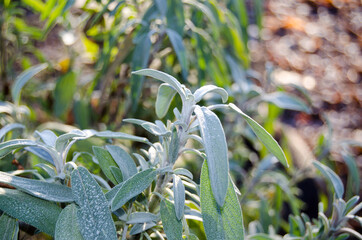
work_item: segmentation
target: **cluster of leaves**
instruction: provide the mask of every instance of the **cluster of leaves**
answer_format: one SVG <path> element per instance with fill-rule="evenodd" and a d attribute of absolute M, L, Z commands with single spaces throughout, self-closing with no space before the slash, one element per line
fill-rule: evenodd
<path fill-rule="evenodd" d="M 25 0 L 21 1 L 6 1 L 0 3 L 2 28 L 1 43 L 2 60 L 0 66 L 2 75 L 0 87 L 2 99 L 10 100 L 9 88 L 13 88 L 17 72 L 21 69 L 26 70 L 37 62 L 48 64 L 48 70 L 37 84 L 28 86 L 25 96 L 27 100 L 37 102 L 48 119 L 52 115 L 69 122 L 74 121 L 81 128 L 88 128 L 101 121 L 106 122 L 112 127 L 121 117 L 137 110 L 144 76 L 130 75 L 130 71 L 151 66 L 174 75 L 199 87 L 212 80 L 217 86 L 228 87 L 235 81 L 243 81 L 247 78 L 259 78 L 253 74 L 243 70 L 249 68 L 249 57 L 247 47 L 248 36 L 247 29 L 249 25 L 247 5 L 244 1 L 230 0 L 220 4 L 216 1 L 175 0 L 119 1 L 86 1 L 82 6 L 74 5 L 75 1 L 59 2 L 51 0 L 44 2 L 40 0 Z M 63 41 L 64 56 L 55 62 L 44 55 L 37 45 L 52 35 L 58 35 Z M 261 23 L 261 0 L 254 2 L 256 22 Z M 25 21 L 29 14 L 35 20 L 39 15 L 39 22 L 32 25 Z M 120 106 L 113 111 L 106 102 L 115 101 L 112 106 Z M 92 72 L 83 79 L 83 73 L 88 69 Z M 39 91 L 37 99 L 31 94 L 34 90 Z M 14 38 L 19 45 L 13 48 Z M 74 115 L 73 120 L 68 115 Z M 75 95 L 75 89 L 79 90 Z M 54 89 L 54 93 L 48 92 Z M 58 28 L 54 29 L 57 23 Z"/>
<path fill-rule="evenodd" d="M 135 74 L 155 78 L 164 82 L 159 88 L 156 103 L 156 113 L 159 118 L 167 114 L 172 100 L 177 93 L 182 100 L 181 109 L 174 107 L 175 122 L 168 120 L 166 124 L 159 120 L 154 123 L 137 119 L 125 119 L 126 122 L 138 125 L 159 138 L 158 142 L 151 143 L 148 139 L 118 132 L 87 130 L 75 130 L 59 136 L 48 130 L 35 133 L 37 140 L 19 139 L 8 140 L 0 144 L 0 157 L 4 159 L 8 156 L 16 157 L 29 152 L 48 162 L 36 165 L 37 170 L 26 170 L 7 173 L 0 171 L 0 183 L 5 184 L 0 190 L 0 209 L 4 212 L 0 219 L 0 232 L 12 239 L 16 239 L 19 228 L 19 220 L 35 227 L 40 231 L 60 239 L 125 239 L 131 236 L 137 236 L 142 239 L 164 238 L 171 239 L 218 239 L 278 239 L 279 236 L 266 235 L 250 230 L 248 234 L 244 230 L 243 216 L 237 194 L 240 194 L 229 174 L 228 148 L 224 131 L 219 119 L 213 111 L 217 109 L 232 110 L 245 120 L 260 140 L 274 156 L 265 161 L 259 172 L 275 163 L 276 158 L 287 168 L 288 163 L 283 152 L 277 142 L 256 122 L 233 104 L 214 104 L 206 107 L 197 105 L 206 94 L 211 93 L 220 95 L 224 103 L 228 100 L 228 94 L 224 89 L 211 85 L 202 86 L 193 93 L 170 75 L 150 69 L 136 71 Z M 335 193 L 336 201 L 332 217 L 328 219 L 321 210 L 318 220 L 311 221 L 306 217 L 290 217 L 290 232 L 286 237 L 290 239 L 320 239 L 324 238 L 343 239 L 350 235 L 360 236 L 357 232 L 344 227 L 346 220 L 353 219 L 361 222 L 361 218 L 355 215 L 362 207 L 361 203 L 356 206 L 359 197 L 354 197 L 347 202 L 342 200 L 344 190 L 341 181 L 333 171 L 316 161 L 315 165 L 332 184 Z M 139 166 L 127 151 L 118 145 L 93 146 L 93 151 L 76 153 L 71 161 L 67 161 L 68 152 L 74 143 L 93 137 L 130 140 L 145 144 L 146 148 L 140 149 L 140 153 L 132 153 Z M 184 168 L 175 168 L 174 163 L 185 152 L 193 152 L 203 160 L 200 179 L 200 184 L 195 183 L 192 173 Z M 89 155 L 102 169 L 105 178 L 90 173 L 86 168 L 76 165 L 80 155 Z M 3 138 L 14 129 L 21 126 L 10 125 L 0 129 Z M 202 148 L 187 148 L 186 143 L 190 139 L 199 144 Z M 31 179 L 15 176 L 24 174 L 31 174 L 37 179 Z"/>

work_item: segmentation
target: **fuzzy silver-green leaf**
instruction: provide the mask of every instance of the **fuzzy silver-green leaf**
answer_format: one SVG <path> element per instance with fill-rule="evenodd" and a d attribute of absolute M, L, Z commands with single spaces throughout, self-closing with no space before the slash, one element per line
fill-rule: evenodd
<path fill-rule="evenodd" d="M 223 207 L 220 207 L 217 203 L 211 190 L 210 174 L 208 168 L 208 163 L 205 159 L 201 172 L 201 176 L 200 180 L 201 188 L 200 196 L 201 204 L 201 210 L 205 232 L 208 239 L 229 240 L 244 239 L 244 234 L 243 219 L 240 205 L 236 194 L 232 184 L 229 183 L 225 200 L 225 203 Z"/>
<path fill-rule="evenodd" d="M 279 145 L 273 137 L 260 125 L 254 120 L 243 112 L 235 105 L 231 103 L 229 105 L 231 109 L 232 109 L 242 116 L 247 122 L 259 139 L 265 146 L 285 167 L 289 167 L 288 161 L 287 160 L 283 151 Z"/>
<path fill-rule="evenodd" d="M 112 211 L 115 211 L 120 208 L 128 201 L 139 194 L 147 188 L 153 181 L 156 175 L 156 171 L 152 169 L 148 169 L 138 173 L 125 181 L 121 186 L 117 193 L 115 195 L 112 200 L 111 207 Z"/>
<path fill-rule="evenodd" d="M 83 240 L 83 238 L 80 232 L 79 227 L 77 220 L 77 208 L 75 204 L 71 204 L 64 208 L 60 214 L 56 224 L 55 233 L 55 239 L 60 240 Z"/>
<path fill-rule="evenodd" d="M 41 231 L 46 233 L 52 236 L 54 236 L 56 222 L 62 209 L 55 204 L 51 202 L 37 198 L 25 193 L 12 189 L 0 188 L 0 209 L 7 214 L 24 222 L 28 224 L 33 226 Z"/>
<path fill-rule="evenodd" d="M 169 84 L 165 83 L 164 83 L 160 85 L 158 91 L 155 106 L 156 114 L 158 118 L 162 118 L 166 115 L 172 101 L 176 93 L 176 92 Z"/>
<path fill-rule="evenodd" d="M 0 183 L 5 183 L 10 185 L 22 191 L 32 195 L 36 197 L 51 201 L 60 202 L 72 202 L 73 200 L 72 192 L 70 188 L 66 186 L 54 183 L 50 183 L 38 180 L 30 179 L 14 176 L 10 174 L 0 171 Z"/>
<path fill-rule="evenodd" d="M 221 123 L 216 114 L 207 108 L 203 107 L 196 106 L 194 111 L 198 119 L 201 134 L 204 144 L 205 151 L 207 158 L 209 167 L 209 171 L 211 186 L 212 191 L 217 202 L 220 207 L 224 205 L 225 198 L 229 182 L 228 177 L 229 165 L 227 151 L 227 145 L 224 131 L 222 127 Z"/>
<path fill-rule="evenodd" d="M 8 214 L 3 213 L 0 218 L 0 240 L 17 240 L 18 238 L 18 233 L 19 229 L 18 222 L 15 218 L 12 217 L 7 215 Z"/>
<path fill-rule="evenodd" d="M 173 203 L 166 199 L 165 199 L 161 201 L 160 210 L 163 227 L 166 234 L 168 240 L 178 240 L 182 239 L 182 230 L 183 228 L 181 220 L 177 219 L 175 211 L 175 207 Z"/>
<path fill-rule="evenodd" d="M 72 172 L 71 177 L 72 189 L 74 198 L 79 207 L 77 214 L 77 217 L 80 231 L 85 239 L 117 239 L 116 231 L 109 207 L 108 206 L 108 202 L 100 187 L 85 167 L 79 167 Z"/>

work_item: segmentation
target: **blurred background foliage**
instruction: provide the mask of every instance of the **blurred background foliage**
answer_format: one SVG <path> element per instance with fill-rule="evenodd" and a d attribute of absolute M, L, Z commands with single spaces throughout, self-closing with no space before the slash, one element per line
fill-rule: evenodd
<path fill-rule="evenodd" d="M 260 123 L 280 142 L 291 166 L 289 170 L 277 165 L 246 124 L 234 115 L 218 113 L 224 125 L 229 147 L 231 172 L 240 191 L 245 224 L 249 233 L 289 233 L 288 214 L 299 215 L 303 212 L 312 218 L 318 218 L 318 202 L 323 202 L 327 214 L 331 215 L 333 200 L 331 186 L 319 177 L 312 164 L 313 159 L 319 160 L 336 171 L 346 186 L 346 199 L 361 193 L 360 179 L 361 169 L 361 78 L 360 32 L 361 28 L 361 4 L 357 1 L 319 1 L 243 0 L 206 1 L 198 0 L 72 0 L 68 1 L 48 0 L 1 0 L 0 8 L 0 127 L 15 123 L 25 124 L 26 128 L 0 134 L 1 141 L 32 135 L 35 130 L 51 129 L 60 134 L 75 128 L 120 131 L 150 137 L 141 129 L 122 123 L 122 119 L 133 117 L 150 121 L 156 120 L 153 107 L 159 83 L 155 81 L 144 81 L 143 77 L 131 75 L 131 71 L 146 68 L 158 69 L 174 76 L 191 89 L 207 84 L 213 84 L 227 89 L 231 100 Z M 19 159 L 0 162 L 0 170 L 15 170 L 41 163 L 37 156 L 23 155 Z M 178 163 L 197 173 L 201 166 L 199 159 L 187 155 Z M 79 160 L 94 173 L 101 174 L 98 166 L 84 153 Z M 72 148 L 72 152 L 92 152 L 86 141 L 78 143 Z M 211 96 L 205 102 L 214 103 L 220 100 Z M 171 104 L 172 108 L 181 103 L 177 97 Z M 171 110 L 163 120 L 174 118 Z M 105 143 L 90 139 L 92 144 L 101 145 Z M 137 148 L 136 144 L 126 143 L 127 148 Z M 323 31 L 322 26 L 330 27 Z"/>

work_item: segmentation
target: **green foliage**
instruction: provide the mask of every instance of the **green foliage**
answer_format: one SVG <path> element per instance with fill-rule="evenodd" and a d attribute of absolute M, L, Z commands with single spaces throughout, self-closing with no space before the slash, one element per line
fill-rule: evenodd
<path fill-rule="evenodd" d="M 301 87 L 295 87 L 306 99 L 308 103 L 286 91 L 288 87 L 274 83 L 267 73 L 266 79 L 250 69 L 248 26 L 254 21 L 261 30 L 263 4 L 261 0 L 253 1 L 235 0 L 217 1 L 185 0 L 105 1 L 91 0 L 74 6 L 75 1 L 35 0 L 5 1 L 0 4 L 0 166 L 0 214 L 0 235 L 8 239 L 17 239 L 20 221 L 59 239 L 165 239 L 345 239 L 351 236 L 362 237 L 348 225 L 353 221 L 362 222 L 357 213 L 361 208 L 358 197 L 360 181 L 358 169 L 349 143 L 331 142 L 331 131 L 321 137 L 315 152 L 316 161 L 308 169 L 298 169 L 290 156 L 287 139 L 276 123 L 283 109 L 311 113 L 310 100 Z M 329 193 L 319 193 L 319 200 L 325 205 L 320 207 L 318 218 L 310 220 L 303 212 L 303 205 L 299 198 L 296 183 L 306 177 L 306 171 L 315 178 L 314 166 L 329 183 Z M 347 186 L 333 171 L 330 150 L 333 144 L 341 144 L 343 158 L 348 168 Z M 41 45 L 51 48 L 62 47 L 61 58 L 55 60 L 41 49 Z M 145 78 L 154 78 L 163 82 L 157 89 L 154 82 L 145 82 Z M 267 116 L 259 116 L 259 106 L 268 108 Z M 286 204 L 292 210 L 288 220 L 283 214 Z M 62 39 L 62 43 L 50 44 L 53 38 Z M 287 232 L 286 236 L 279 236 L 277 232 Z M 65 124 L 75 124 L 83 130 Z M 229 97 L 234 103 L 226 104 Z M 36 20 L 27 22 L 29 16 Z"/>
<path fill-rule="evenodd" d="M 37 156 L 45 158 L 48 162 L 37 165 L 43 172 L 33 172 L 38 180 L 15 176 L 11 173 L 0 172 L 0 182 L 16 188 L 17 190 L 1 187 L 0 208 L 4 213 L 2 220 L 9 223 L 1 230 L 11 235 L 17 232 L 17 222 L 7 215 L 11 216 L 59 239 L 93 239 L 97 238 L 112 239 L 125 238 L 132 235 L 139 235 L 149 239 L 164 233 L 168 239 L 180 239 L 184 236 L 189 239 L 203 238 L 204 233 L 208 239 L 244 239 L 249 234 L 251 239 L 277 239 L 282 236 L 273 235 L 268 232 L 272 227 L 271 223 L 281 221 L 269 215 L 268 203 L 265 199 L 261 200 L 260 218 L 261 230 L 244 230 L 245 222 L 237 195 L 241 194 L 232 180 L 229 171 L 228 147 L 223 127 L 218 117 L 212 110 L 219 109 L 232 110 L 242 116 L 261 141 L 283 164 L 287 166 L 284 154 L 279 145 L 266 130 L 233 104 L 215 104 L 207 107 L 196 104 L 208 93 L 221 95 L 223 102 L 227 101 L 227 91 L 214 86 L 204 86 L 193 93 L 170 75 L 152 69 L 145 69 L 134 73 L 156 78 L 168 84 L 180 95 L 182 102 L 181 112 L 177 107 L 173 110 L 176 119 L 172 122 L 168 120 L 166 125 L 158 120 L 153 123 L 137 119 L 126 119 L 125 122 L 136 124 L 159 138 L 159 142 L 152 142 L 147 139 L 119 132 L 87 130 L 73 130 L 58 136 L 51 131 L 36 132 L 37 140 L 17 139 L 5 141 L 0 144 L 1 156 L 24 154 L 27 151 Z M 343 199 L 344 188 L 339 178 L 331 169 L 319 162 L 313 163 L 332 185 L 336 195 L 332 217 L 328 218 L 320 207 L 318 222 L 312 221 L 304 215 L 290 216 L 288 236 L 304 236 L 308 239 L 324 238 L 339 239 L 351 235 L 360 236 L 354 230 L 344 227 L 349 219 L 360 219 L 355 215 L 362 207 L 356 195 L 346 203 Z M 91 156 L 103 171 L 105 178 L 91 173 L 77 162 L 78 156 L 69 161 L 68 156 L 71 147 L 78 141 L 85 141 L 91 137 L 120 139 L 141 142 L 147 148 L 140 150 L 145 157 L 137 153 L 133 154 L 139 162 L 139 167 L 128 152 L 118 145 L 92 146 L 93 151 L 81 153 Z M 175 164 L 186 151 L 193 151 L 204 161 L 201 171 L 200 186 L 193 181 L 193 174 L 184 168 L 175 168 Z M 268 176 L 267 172 L 276 162 L 276 158 L 268 157 L 260 163 L 254 174 L 247 191 L 242 194 L 241 204 L 262 179 Z M 285 192 L 291 203 L 295 197 L 288 186 L 288 179 L 278 171 L 268 173 L 278 188 Z M 188 139 L 192 139 L 202 145 L 201 149 L 185 147 Z M 162 103 L 159 107 L 161 112 L 167 112 L 171 105 Z M 9 132 L 16 130 L 18 126 L 11 125 L 3 130 Z M 204 230 L 194 229 L 193 225 L 202 223 Z M 164 98 L 165 94 L 158 94 L 158 98 Z"/>

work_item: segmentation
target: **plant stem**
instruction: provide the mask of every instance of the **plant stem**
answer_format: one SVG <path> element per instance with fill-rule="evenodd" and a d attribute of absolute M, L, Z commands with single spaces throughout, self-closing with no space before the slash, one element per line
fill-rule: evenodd
<path fill-rule="evenodd" d="M 164 190 L 165 185 L 166 185 L 169 180 L 169 174 L 167 173 L 165 174 L 159 175 L 157 179 L 156 186 L 154 192 L 156 192 L 162 195 Z M 159 205 L 161 199 L 156 195 L 155 194 L 151 196 L 151 197 L 149 205 L 149 210 L 150 212 L 154 212 Z"/>

